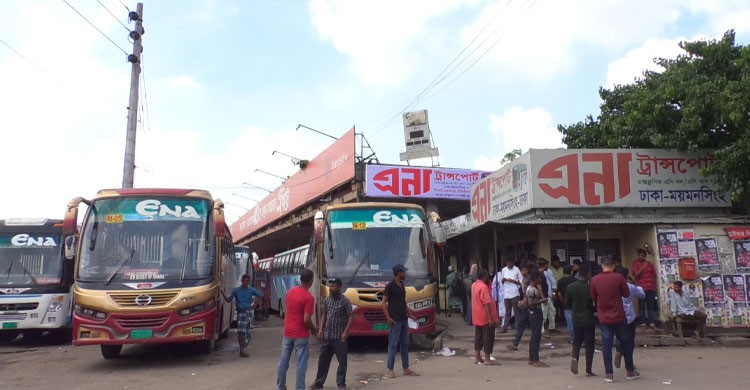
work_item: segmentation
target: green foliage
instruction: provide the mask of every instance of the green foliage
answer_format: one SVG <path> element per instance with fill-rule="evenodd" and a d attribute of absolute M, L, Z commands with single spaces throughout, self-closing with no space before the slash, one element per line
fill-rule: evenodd
<path fill-rule="evenodd" d="M 750 45 L 735 45 L 735 33 L 730 29 L 720 40 L 688 42 L 679 44 L 685 52 L 673 59 L 659 58 L 654 61 L 664 69 L 660 72 L 648 71 L 632 84 L 617 85 L 611 90 L 600 88 L 599 93 L 602 100 L 599 115 L 595 118 L 588 116 L 581 122 L 566 126 L 558 124 L 558 129 L 563 135 L 563 142 L 570 148 L 650 148 L 673 149 L 690 152 L 699 149 L 714 149 L 718 160 L 717 164 L 702 173 L 714 176 L 723 189 L 729 190 L 736 201 L 750 192 L 750 89 Z"/>
<path fill-rule="evenodd" d="M 502 159 L 501 160 L 501 166 L 513 161 L 517 158 L 522 155 L 522 150 L 520 149 L 514 149 L 510 152 L 506 153 Z"/>

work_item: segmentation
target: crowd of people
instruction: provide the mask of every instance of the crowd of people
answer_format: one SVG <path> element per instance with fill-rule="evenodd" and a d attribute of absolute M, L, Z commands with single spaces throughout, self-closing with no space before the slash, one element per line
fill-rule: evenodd
<path fill-rule="evenodd" d="M 565 324 L 571 346 L 571 373 L 578 374 L 581 348 L 585 350 L 585 375 L 592 377 L 597 375 L 592 371 L 596 329 L 600 330 L 605 382 L 614 382 L 614 367 L 619 368 L 624 359 L 627 380 L 632 380 L 641 377 L 633 358 L 637 323 L 644 327 L 656 327 L 659 316 L 656 301 L 656 272 L 653 263 L 647 260 L 648 247 L 636 249 L 637 258 L 633 263 L 633 276 L 617 257 L 607 256 L 593 267 L 576 260 L 570 265 L 561 266 L 559 257 L 553 255 L 550 262 L 545 259 L 532 257 L 517 264 L 513 259 L 506 259 L 504 267 L 492 278 L 487 271 L 473 266 L 470 272 L 456 272 L 451 266 L 447 278 L 449 313 L 461 312 L 467 322 L 475 327 L 475 364 L 500 365 L 490 358 L 494 348 L 495 332 L 505 333 L 515 328 L 515 336 L 507 348 L 516 352 L 526 329 L 530 330 L 528 364 L 537 367 L 548 367 L 539 357 L 543 332 L 555 332 L 557 324 Z M 705 319 L 705 314 L 697 310 L 681 293 L 679 280 L 670 294 L 670 305 L 674 316 L 698 320 Z M 634 310 L 636 298 L 638 302 L 639 314 Z M 702 326 L 695 331 L 698 337 L 703 330 Z M 471 283 L 471 288 L 463 287 L 463 282 Z M 616 352 L 613 359 L 613 346 Z"/>

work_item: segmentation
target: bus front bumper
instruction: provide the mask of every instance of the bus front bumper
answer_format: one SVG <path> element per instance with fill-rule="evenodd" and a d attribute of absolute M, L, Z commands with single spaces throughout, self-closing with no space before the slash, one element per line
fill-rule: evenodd
<path fill-rule="evenodd" d="M 182 316 L 173 311 L 168 312 L 141 314 L 133 314 L 111 313 L 103 320 L 99 320 L 77 313 L 73 313 L 73 345 L 79 346 L 88 345 L 114 345 L 160 343 L 185 342 L 205 340 L 210 340 L 215 337 L 216 307 L 201 312 L 186 316 Z"/>
<path fill-rule="evenodd" d="M 26 295 L 20 294 L 18 295 L 0 295 L 0 330 L 49 330 L 62 328 L 70 325 L 70 294 L 32 294 Z"/>
<path fill-rule="evenodd" d="M 379 305 L 375 307 L 359 307 L 353 312 L 354 317 L 349 335 L 354 337 L 365 336 L 388 336 L 390 331 L 385 315 Z M 434 308 L 419 310 L 415 310 L 411 312 L 418 318 L 418 329 L 409 329 L 409 334 L 427 334 L 434 333 L 436 325 L 435 314 Z"/>

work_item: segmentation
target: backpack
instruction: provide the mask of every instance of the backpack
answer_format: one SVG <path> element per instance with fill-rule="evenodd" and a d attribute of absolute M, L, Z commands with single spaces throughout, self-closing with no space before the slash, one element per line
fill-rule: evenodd
<path fill-rule="evenodd" d="M 451 290 L 455 296 L 459 297 L 463 297 L 464 293 L 464 284 L 462 279 L 459 274 L 456 274 L 456 276 L 453 280 L 450 286 Z"/>

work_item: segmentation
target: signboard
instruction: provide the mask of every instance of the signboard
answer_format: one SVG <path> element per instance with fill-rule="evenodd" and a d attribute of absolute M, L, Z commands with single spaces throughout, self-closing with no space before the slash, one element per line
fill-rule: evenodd
<path fill-rule="evenodd" d="M 750 240 L 750 227 L 726 227 L 725 230 L 730 240 Z"/>
<path fill-rule="evenodd" d="M 534 208 L 624 207 L 729 207 L 731 203 L 730 195 L 720 190 L 715 179 L 701 176 L 700 170 L 712 166 L 717 160 L 712 153 L 705 151 L 690 154 L 674 151 L 643 149 L 624 150 L 614 149 L 598 149 L 576 150 L 557 149 L 553 150 L 530 150 L 532 173 L 532 196 Z"/>
<path fill-rule="evenodd" d="M 487 221 L 503 219 L 532 208 L 532 199 L 529 181 L 529 164 L 530 154 L 526 153 L 510 163 L 505 165 L 495 172 L 471 186 L 471 208 L 470 217 L 473 224 L 482 224 Z"/>
<path fill-rule="evenodd" d="M 400 154 L 400 160 L 405 161 L 414 159 L 438 156 L 439 152 L 437 148 L 432 148 L 431 133 L 429 127 L 428 110 L 418 110 L 420 111 L 407 112 L 402 115 L 403 120 L 405 144 L 406 151 Z"/>
<path fill-rule="evenodd" d="M 470 188 L 473 183 L 491 173 L 489 172 L 472 170 L 439 168 L 411 167 L 384 165 L 366 165 L 366 197 L 397 197 L 470 200 Z"/>
<path fill-rule="evenodd" d="M 280 186 L 229 227 L 234 239 L 239 240 L 327 192 L 337 186 L 354 178 L 355 156 L 355 130 L 352 128 L 321 153 L 310 161 L 306 167 L 293 175 Z"/>

